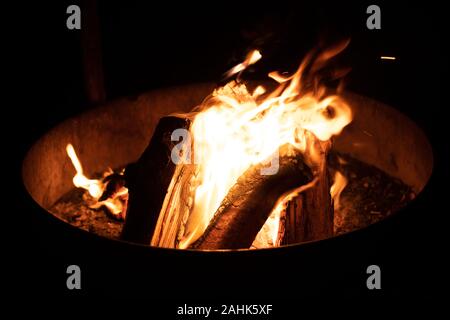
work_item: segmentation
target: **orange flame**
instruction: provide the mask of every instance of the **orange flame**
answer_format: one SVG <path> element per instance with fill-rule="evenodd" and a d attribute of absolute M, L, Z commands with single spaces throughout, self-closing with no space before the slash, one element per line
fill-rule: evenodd
<path fill-rule="evenodd" d="M 94 179 L 90 179 L 84 175 L 82 166 L 71 143 L 66 146 L 66 151 L 76 171 L 76 173 L 73 179 L 73 183 L 77 188 L 81 188 L 87 191 L 94 201 L 94 203 L 89 207 L 96 209 L 105 206 L 114 215 L 124 218 L 125 211 L 122 200 L 128 196 L 128 188 L 123 187 L 111 197 L 105 200 L 99 201 L 107 185 L 102 180 Z M 110 168 L 109 170 L 105 172 L 103 176 L 105 178 L 114 173 Z"/>
<path fill-rule="evenodd" d="M 340 196 L 342 192 L 345 188 L 347 186 L 348 182 L 347 178 L 340 172 L 336 171 L 334 178 L 334 182 L 330 189 L 330 193 L 332 198 L 334 202 L 334 209 L 337 210 L 340 206 Z"/>
<path fill-rule="evenodd" d="M 260 60 L 262 56 L 260 52 L 257 50 L 252 50 L 247 56 L 245 60 L 229 70 L 229 71 L 224 74 L 227 78 L 232 76 L 233 75 L 241 72 L 247 68 L 249 66 L 255 63 L 259 60 Z"/>
<path fill-rule="evenodd" d="M 83 169 L 81 164 L 72 145 L 68 144 L 66 148 L 67 153 L 71 160 L 74 167 L 76 171 L 76 175 L 73 178 L 73 183 L 77 188 L 82 188 L 88 191 L 91 196 L 96 200 L 100 198 L 103 192 L 104 188 L 103 184 L 100 180 L 87 178 L 83 173 Z"/>
<path fill-rule="evenodd" d="M 279 83 L 279 87 L 260 99 L 267 89 L 259 86 L 251 95 L 246 86 L 232 81 L 223 87 L 216 89 L 213 93 L 198 109 L 190 129 L 193 135 L 195 163 L 199 166 L 198 180 L 193 209 L 187 222 L 185 232 L 177 246 L 184 249 L 201 236 L 224 198 L 240 176 L 252 165 L 265 162 L 276 157 L 280 146 L 289 143 L 302 152 L 306 152 L 306 143 L 305 132 L 310 131 L 320 140 L 325 141 L 338 134 L 352 119 L 351 108 L 337 95 L 326 95 L 325 86 L 308 91 L 303 87 L 302 78 L 305 68 L 312 62 L 309 56 L 300 66 L 294 75 L 287 77 L 273 73 L 269 75 Z M 228 75 L 241 71 L 252 62 L 259 60 L 259 56 L 252 52 L 245 61 L 229 71 Z M 335 55 L 346 47 L 341 45 L 329 53 L 319 55 L 320 61 L 314 61 L 313 67 L 319 68 L 323 61 Z M 274 210 L 279 212 L 283 207 L 280 203 Z"/>

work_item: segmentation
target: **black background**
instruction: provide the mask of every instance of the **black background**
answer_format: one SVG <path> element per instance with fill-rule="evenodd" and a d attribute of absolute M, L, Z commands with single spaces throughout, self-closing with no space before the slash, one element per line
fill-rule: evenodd
<path fill-rule="evenodd" d="M 406 2 L 379 3 L 382 13 L 382 30 L 366 29 L 366 8 L 370 3 L 299 1 L 294 2 L 252 3 L 244 6 L 238 1 L 201 3 L 110 1 L 98 1 L 107 100 L 138 94 L 150 89 L 196 82 L 219 81 L 223 72 L 240 61 L 256 43 L 264 55 L 258 70 L 252 76 L 257 77 L 272 69 L 293 70 L 307 51 L 318 45 L 329 44 L 348 36 L 352 42 L 337 63 L 353 67 L 347 79 L 347 89 L 381 100 L 408 115 L 423 129 L 433 146 L 435 165 L 433 176 L 425 191 L 407 208 L 386 221 L 359 232 L 325 242 L 261 253 L 229 255 L 193 253 L 175 253 L 116 243 L 83 234 L 52 221 L 29 197 L 23 187 L 20 175 L 21 162 L 27 150 L 43 134 L 63 120 L 91 108 L 84 90 L 79 31 L 66 29 L 66 7 L 77 2 L 62 1 L 19 5 L 10 10 L 14 19 L 8 23 L 7 33 L 14 59 L 8 62 L 14 69 L 11 81 L 19 91 L 5 108 L 12 113 L 9 135 L 12 162 L 6 173 L 12 173 L 12 199 L 13 233 L 7 245 L 14 255 L 5 263 L 13 269 L 7 276 L 15 293 L 23 297 L 62 296 L 157 297 L 171 300 L 171 307 L 164 309 L 169 317 L 177 303 L 202 302 L 267 302 L 288 298 L 300 301 L 302 296 L 352 297 L 359 296 L 375 299 L 386 297 L 437 297 L 445 275 L 442 260 L 447 253 L 442 242 L 440 227 L 449 209 L 440 206 L 448 191 L 443 182 L 448 176 L 448 145 L 445 135 L 445 89 L 442 82 L 448 66 L 448 58 L 443 49 L 448 36 L 444 30 L 443 9 L 437 4 L 418 5 Z M 82 290 L 77 292 L 65 289 L 66 266 L 77 263 L 82 269 Z M 366 267 L 371 264 L 380 265 L 382 272 L 382 290 L 374 292 L 366 289 Z M 380 55 L 397 56 L 397 61 L 381 61 Z"/>

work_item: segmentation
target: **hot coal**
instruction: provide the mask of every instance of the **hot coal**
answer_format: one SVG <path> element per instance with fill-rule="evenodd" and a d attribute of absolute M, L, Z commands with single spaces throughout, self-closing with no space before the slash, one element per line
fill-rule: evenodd
<path fill-rule="evenodd" d="M 86 192 L 82 189 L 74 188 L 58 200 L 50 209 L 53 214 L 62 220 L 74 226 L 89 232 L 112 239 L 119 239 L 123 226 L 123 221 L 113 217 L 104 206 L 98 209 L 93 209 L 89 207 L 86 201 Z"/>
<path fill-rule="evenodd" d="M 368 226 L 381 220 L 403 207 L 416 196 L 412 189 L 400 180 L 390 176 L 375 167 L 357 160 L 347 155 L 343 154 L 332 153 L 329 160 L 329 168 L 332 177 L 337 169 L 348 179 L 348 183 L 340 197 L 340 207 L 335 209 L 334 226 L 334 230 L 337 235 L 345 233 Z"/>

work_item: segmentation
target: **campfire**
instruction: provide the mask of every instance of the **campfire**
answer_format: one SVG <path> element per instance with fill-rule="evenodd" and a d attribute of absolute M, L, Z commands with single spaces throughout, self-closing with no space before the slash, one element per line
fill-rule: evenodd
<path fill-rule="evenodd" d="M 99 181 L 86 178 L 72 145 L 67 145 L 67 152 L 77 172 L 73 180 L 76 187 L 84 188 L 94 202 L 90 208 L 105 206 L 114 216 L 125 217 L 124 238 L 150 240 L 151 245 L 170 248 L 231 249 L 249 248 L 255 240 L 264 247 L 270 246 L 261 239 L 272 239 L 271 245 L 282 242 L 294 243 L 331 236 L 333 232 L 333 208 L 326 160 L 332 137 L 340 133 L 351 120 L 351 108 L 336 94 L 328 94 L 315 76 L 325 62 L 343 50 L 348 41 L 315 57 L 307 56 L 293 76 L 284 76 L 274 72 L 268 75 L 279 84 L 272 92 L 260 84 L 251 93 L 246 83 L 232 80 L 223 87 L 218 88 L 190 113 L 171 116 L 161 121 L 150 144 L 139 161 L 125 174 L 130 190 L 122 184 L 115 186 L 114 173 L 110 168 Z M 242 73 L 248 66 L 255 63 L 263 56 L 255 49 L 239 64 L 226 73 L 227 78 Z M 280 219 L 289 202 L 301 199 L 294 215 L 286 217 L 284 225 L 280 226 Z M 165 192 L 164 198 L 149 201 L 155 187 Z M 155 179 L 163 169 L 172 177 L 164 181 Z M 178 146 L 164 140 L 168 135 L 172 141 L 181 138 L 185 139 Z M 137 230 L 133 225 L 143 223 L 150 227 L 146 230 Z M 131 210 L 127 213 L 128 191 Z M 165 156 L 170 152 L 172 163 Z M 271 233 L 270 238 L 264 232 Z M 308 75 L 305 68 L 310 68 Z"/>
<path fill-rule="evenodd" d="M 58 217 L 71 224 L 101 235 L 156 247 L 205 250 L 268 248 L 329 238 L 377 222 L 412 200 L 425 184 L 431 171 L 431 162 L 422 133 L 405 118 L 378 103 L 344 92 L 340 85 L 335 89 L 324 86 L 323 81 L 340 79 L 346 72 L 327 69 L 327 64 L 349 44 L 347 40 L 325 51 L 313 51 L 305 57 L 296 71 L 291 74 L 271 72 L 267 81 L 245 81 L 245 71 L 264 57 L 258 50 L 251 51 L 243 61 L 225 73 L 226 84 L 218 87 L 204 86 L 189 88 L 179 98 L 170 98 L 170 94 L 162 93 L 167 104 L 156 99 L 136 102 L 150 106 L 141 110 L 127 102 L 127 109 L 116 105 L 109 111 L 105 110 L 86 134 L 77 127 L 75 136 L 62 133 L 58 141 L 66 155 L 56 151 L 59 161 L 68 164 L 57 170 L 63 176 L 71 175 L 73 185 L 52 183 L 48 190 L 54 190 L 48 195 L 34 195 L 48 202 L 45 206 Z M 389 132 L 404 135 L 404 145 L 397 148 L 390 143 Z M 389 113 L 396 122 L 376 123 L 371 118 L 384 119 L 382 113 Z M 415 150 L 415 162 L 407 160 L 416 144 L 422 141 L 422 150 Z M 397 132 L 398 121 L 408 129 Z M 24 165 L 24 178 L 32 168 Z M 159 109 L 153 109 L 152 104 L 160 104 Z M 91 135 L 97 143 L 88 142 Z M 67 128 L 60 132 L 73 132 Z M 71 125 L 79 126 L 82 120 Z"/>

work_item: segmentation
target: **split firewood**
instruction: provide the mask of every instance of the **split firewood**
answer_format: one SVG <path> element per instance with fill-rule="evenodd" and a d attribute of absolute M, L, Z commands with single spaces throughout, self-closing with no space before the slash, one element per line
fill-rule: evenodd
<path fill-rule="evenodd" d="M 129 193 L 128 209 L 123 230 L 121 236 L 123 240 L 145 244 L 150 244 L 164 201 L 177 166 L 172 160 L 171 156 L 173 148 L 180 142 L 171 140 L 172 133 L 177 129 L 188 129 L 190 123 L 188 119 L 174 116 L 170 116 L 161 118 L 147 147 L 137 162 L 128 166 L 125 171 L 126 183 Z"/>
<path fill-rule="evenodd" d="M 268 166 L 263 164 L 254 165 L 244 173 L 230 190 L 217 211 L 205 232 L 196 242 L 192 244 L 191 248 L 208 250 L 249 248 L 275 206 L 279 198 L 290 191 L 309 182 L 313 179 L 313 173 L 306 163 L 303 154 L 289 145 L 280 147 L 279 166 L 278 173 L 271 175 L 261 175 L 261 169 Z"/>
<path fill-rule="evenodd" d="M 322 142 L 316 139 L 307 139 L 308 144 L 306 157 L 314 157 L 314 161 L 310 165 L 316 180 L 313 187 L 306 189 L 293 199 L 289 203 L 280 220 L 280 242 L 283 244 L 294 244 L 308 241 L 324 239 L 333 236 L 334 216 L 333 202 L 330 193 L 330 180 L 327 165 L 327 161 L 329 150 L 331 146 L 330 141 Z"/>
<path fill-rule="evenodd" d="M 180 234 L 183 234 L 186 223 L 193 207 L 195 194 L 197 166 L 193 164 L 179 164 L 176 168 L 165 198 L 150 244 L 153 246 L 169 248 L 176 248 L 177 246 Z"/>

